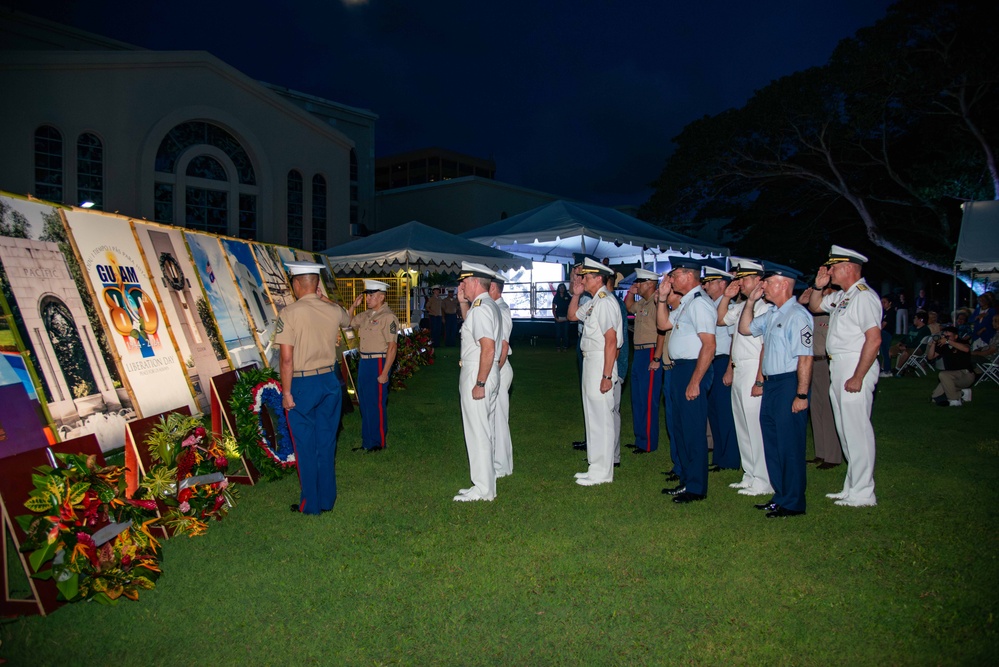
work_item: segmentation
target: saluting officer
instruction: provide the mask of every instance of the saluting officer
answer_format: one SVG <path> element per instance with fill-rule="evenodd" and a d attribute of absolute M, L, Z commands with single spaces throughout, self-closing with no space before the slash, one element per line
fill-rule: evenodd
<path fill-rule="evenodd" d="M 749 496 L 768 495 L 773 493 L 767 470 L 760 421 L 761 400 L 763 388 L 763 376 L 761 367 L 763 343 L 762 337 L 735 335 L 732 341 L 731 355 L 732 377 L 731 382 L 732 410 L 743 471 L 743 480 L 729 485 L 739 490 L 740 494 Z M 746 298 L 762 280 L 763 268 L 762 263 L 746 258 L 730 256 L 730 265 L 735 278 L 726 288 L 717 307 L 719 323 L 736 326 L 746 305 L 746 300 L 732 305 L 731 300 L 739 293 Z M 766 300 L 758 299 L 753 309 L 753 316 L 757 317 L 768 310 Z"/>
<path fill-rule="evenodd" d="M 878 294 L 869 287 L 862 276 L 862 266 L 868 259 L 856 251 L 833 245 L 826 263 L 819 268 L 808 306 L 813 312 L 830 312 L 829 328 L 826 345 L 830 363 L 830 397 L 837 429 L 848 466 L 843 491 L 826 495 L 842 506 L 861 507 L 877 505 L 873 475 L 875 460 L 875 435 L 870 418 L 879 371 L 877 359 L 881 341 L 880 323 L 882 316 L 882 306 Z M 839 287 L 839 291 L 822 297 L 822 290 L 831 283 Z"/>
<path fill-rule="evenodd" d="M 714 359 L 712 363 L 712 380 L 708 393 L 708 418 L 714 442 L 713 464 L 708 471 L 715 472 L 725 469 L 736 470 L 740 466 L 739 452 L 732 409 L 732 384 L 731 351 L 734 326 L 716 322 L 716 346 Z M 702 287 L 716 310 L 723 297 L 725 289 L 733 279 L 732 274 L 711 266 L 705 266 Z"/>
<path fill-rule="evenodd" d="M 442 310 L 444 315 L 445 333 L 445 344 L 449 347 L 455 347 L 458 343 L 458 334 L 459 330 L 458 321 L 458 316 L 459 304 L 454 289 L 449 288 L 447 294 L 442 301 Z"/>
<path fill-rule="evenodd" d="M 441 289 L 438 287 L 434 287 L 431 295 L 426 304 L 427 312 L 430 322 L 430 326 L 431 340 L 435 348 L 441 346 L 443 329 L 443 313 L 442 309 L 443 301 L 441 297 Z"/>
<path fill-rule="evenodd" d="M 593 486 L 613 481 L 615 451 L 620 425 L 620 417 L 615 408 L 615 387 L 618 381 L 617 359 L 621 345 L 623 321 L 619 302 L 608 289 L 608 283 L 615 273 L 607 266 L 586 256 L 577 268 L 572 287 L 573 297 L 569 304 L 568 319 L 582 323 L 583 329 L 580 346 L 583 357 L 581 389 L 582 389 L 588 470 L 576 474 L 576 483 L 582 486 Z M 592 297 L 583 307 L 579 306 L 580 297 L 585 292 Z"/>
<path fill-rule="evenodd" d="M 632 446 L 634 453 L 639 454 L 656 451 L 658 447 L 659 431 L 659 408 L 662 383 L 662 360 L 664 336 L 657 333 L 656 321 L 657 313 L 657 291 L 659 274 L 638 267 L 636 277 L 625 298 L 625 305 L 628 312 L 634 314 L 634 348 L 632 369 L 631 393 L 635 442 Z M 641 299 L 636 301 L 636 294 Z"/>
<path fill-rule="evenodd" d="M 333 509 L 337 494 L 334 463 L 341 404 L 340 381 L 335 369 L 340 328 L 348 325 L 346 312 L 319 298 L 317 294 L 321 264 L 309 262 L 288 262 L 288 268 L 296 301 L 283 309 L 276 324 L 275 341 L 280 347 L 279 367 L 283 391 L 282 404 L 285 410 L 295 450 L 301 492 L 299 502 L 290 506 L 292 511 L 314 515 Z"/>
<path fill-rule="evenodd" d="M 358 392 L 362 419 L 362 450 L 366 453 L 381 451 L 386 447 L 387 427 L 387 407 L 391 369 L 396 358 L 399 327 L 398 319 L 385 302 L 388 285 L 381 281 L 364 279 L 364 290 L 355 300 L 351 308 L 352 314 L 364 299 L 367 309 L 351 318 L 351 326 L 359 336 Z"/>
<path fill-rule="evenodd" d="M 510 342 L 512 331 L 512 314 L 509 306 L 502 297 L 506 280 L 497 272 L 490 285 L 489 296 L 496 302 L 501 315 L 502 327 L 498 365 L 500 373 L 497 402 L 494 417 L 494 465 L 497 479 L 513 474 L 512 442 L 509 425 L 510 403 L 510 392 L 514 374 L 509 358 L 512 353 Z M 462 309 L 463 319 L 467 311 L 464 305 Z"/>
<path fill-rule="evenodd" d="M 744 336 L 762 336 L 764 385 L 760 415 L 767 469 L 774 494 L 770 501 L 756 505 L 756 509 L 767 510 L 766 518 L 783 518 L 805 514 L 806 463 L 805 456 L 808 400 L 813 360 L 812 348 L 813 322 L 811 314 L 794 298 L 793 291 L 798 273 L 785 269 L 766 271 L 763 282 L 752 290 L 740 317 L 739 333 Z M 754 318 L 755 305 L 762 295 L 773 305 L 765 312 Z"/>
<path fill-rule="evenodd" d="M 672 270 L 660 286 L 657 320 L 658 329 L 672 330 L 668 345 L 669 355 L 674 364 L 670 387 L 676 433 L 669 434 L 677 440 L 677 454 L 682 467 L 678 487 L 663 489 L 663 493 L 673 496 L 673 502 L 683 504 L 705 499 L 707 494 L 708 458 L 706 429 L 707 425 L 707 392 L 712 380 L 712 367 L 716 346 L 715 336 L 717 317 L 715 308 L 700 286 L 701 263 L 685 258 L 672 258 Z M 676 310 L 671 314 L 667 306 L 668 296 L 674 291 L 682 296 Z"/>
<path fill-rule="evenodd" d="M 461 331 L 459 393 L 465 441 L 469 462 L 472 487 L 460 490 L 453 500 L 461 502 L 472 501 L 492 501 L 496 495 L 496 475 L 493 450 L 495 440 L 493 426 L 500 379 L 497 365 L 501 351 L 502 329 L 502 318 L 499 308 L 488 293 L 489 287 L 496 274 L 487 267 L 473 262 L 462 262 L 458 299 L 468 302 L 467 316 Z"/>

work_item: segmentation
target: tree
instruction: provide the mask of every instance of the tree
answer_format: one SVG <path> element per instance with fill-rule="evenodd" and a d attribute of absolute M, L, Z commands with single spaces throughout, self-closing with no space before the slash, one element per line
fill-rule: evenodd
<path fill-rule="evenodd" d="M 755 93 L 745 106 L 692 122 L 674 140 L 677 148 L 655 184 L 656 192 L 642 210 L 642 217 L 674 225 L 728 214 L 743 234 L 752 232 L 746 225 L 766 225 L 772 238 L 784 238 L 789 216 L 812 226 L 841 225 L 845 209 L 872 243 L 921 267 L 948 273 L 960 200 L 996 196 L 999 188 L 991 139 L 999 129 L 996 80 L 988 68 L 997 52 L 994 9 L 976 0 L 960 3 L 904 0 L 891 7 L 886 18 L 840 44 L 829 64 L 782 77 Z M 793 196 L 783 207 L 774 208 L 778 193 Z"/>

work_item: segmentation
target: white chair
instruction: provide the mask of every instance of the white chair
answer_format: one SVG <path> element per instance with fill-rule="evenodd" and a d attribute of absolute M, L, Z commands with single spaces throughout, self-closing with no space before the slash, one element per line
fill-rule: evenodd
<path fill-rule="evenodd" d="M 984 381 L 992 381 L 999 385 L 999 355 L 995 355 L 990 359 L 977 365 L 981 375 L 975 383 L 976 386 Z"/>
<path fill-rule="evenodd" d="M 906 370 L 911 369 L 919 375 L 925 376 L 927 374 L 928 364 L 926 357 L 927 349 L 932 337 L 926 335 L 911 353 L 902 365 L 895 372 L 896 376 L 901 376 Z"/>

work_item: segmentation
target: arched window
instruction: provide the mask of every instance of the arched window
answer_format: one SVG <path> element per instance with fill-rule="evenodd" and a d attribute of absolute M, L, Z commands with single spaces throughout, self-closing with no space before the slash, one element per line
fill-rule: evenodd
<path fill-rule="evenodd" d="M 182 224 L 188 228 L 251 239 L 257 238 L 257 199 L 259 192 L 251 159 L 236 137 L 221 127 L 204 121 L 189 121 L 176 126 L 168 132 L 161 142 L 155 158 L 154 213 L 156 221 L 174 224 Z"/>
<path fill-rule="evenodd" d="M 77 204 L 91 201 L 94 209 L 103 210 L 104 199 L 103 144 L 97 136 L 91 133 L 84 133 L 78 136 L 77 147 Z"/>
<path fill-rule="evenodd" d="M 327 190 L 325 177 L 317 174 L 312 178 L 312 243 L 311 250 L 315 252 L 325 250 L 327 246 Z"/>
<path fill-rule="evenodd" d="M 350 155 L 350 212 L 349 223 L 351 226 L 352 234 L 358 222 L 359 195 L 358 174 L 358 163 L 355 150 L 351 148 Z"/>
<path fill-rule="evenodd" d="M 63 166 L 63 143 L 61 134 L 55 127 L 45 125 L 40 127 L 35 131 L 34 140 L 35 164 L 35 179 L 34 196 L 40 199 L 53 202 L 63 202 L 63 185 L 64 181 Z"/>
<path fill-rule="evenodd" d="M 72 315 L 67 305 L 56 297 L 45 297 L 40 305 L 40 312 L 43 323 L 53 348 L 58 365 L 69 388 L 75 398 L 80 398 L 96 393 L 97 389 L 95 380 L 85 353 L 85 348 Z"/>
<path fill-rule="evenodd" d="M 288 172 L 287 185 L 287 244 L 294 248 L 304 249 L 304 183 L 301 173 L 296 170 L 292 170 Z"/>

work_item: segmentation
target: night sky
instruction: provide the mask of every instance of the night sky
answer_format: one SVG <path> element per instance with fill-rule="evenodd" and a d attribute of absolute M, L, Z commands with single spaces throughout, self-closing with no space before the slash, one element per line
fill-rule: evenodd
<path fill-rule="evenodd" d="M 754 91 L 782 75 L 826 62 L 837 42 L 884 16 L 889 0 L 775 0 L 724 2 L 513 0 L 498 3 L 479 0 L 347 0 L 130 2 L 55 0 L 1 0 L 10 7 L 150 49 L 165 50 L 206 50 L 252 77 L 378 113 L 376 156 L 436 145 L 496 161 L 498 180 L 604 205 L 643 204 L 671 149 L 671 141 L 689 121 L 743 104 Z"/>

